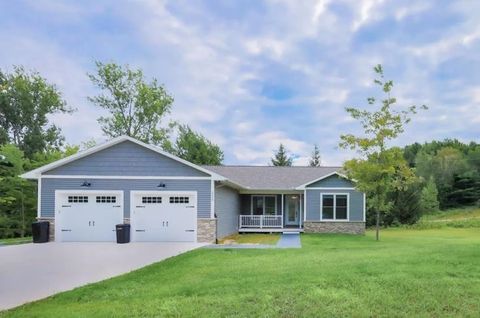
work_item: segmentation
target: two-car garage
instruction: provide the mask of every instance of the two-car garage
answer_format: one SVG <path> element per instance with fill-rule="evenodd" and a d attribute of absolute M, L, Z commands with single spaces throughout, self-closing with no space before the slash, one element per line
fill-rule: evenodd
<path fill-rule="evenodd" d="M 144 241 L 149 242 L 162 241 L 185 242 L 195 242 L 197 235 L 197 193 L 193 191 L 129 191 L 129 200 L 125 204 L 124 191 L 98 190 L 56 190 L 55 195 L 55 236 L 57 241 L 69 242 L 76 241 L 115 241 L 115 225 L 124 223 L 125 210 L 129 209 L 132 241 Z"/>

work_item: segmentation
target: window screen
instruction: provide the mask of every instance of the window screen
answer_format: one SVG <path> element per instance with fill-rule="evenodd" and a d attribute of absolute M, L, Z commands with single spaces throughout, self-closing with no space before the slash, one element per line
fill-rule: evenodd
<path fill-rule="evenodd" d="M 276 197 L 268 196 L 266 196 L 265 199 L 265 215 L 275 215 L 276 211 L 276 201 L 275 203 Z"/>
<path fill-rule="evenodd" d="M 345 195 L 336 195 L 336 200 L 335 219 L 346 220 L 347 218 L 347 196 Z"/>
<path fill-rule="evenodd" d="M 263 201 L 264 197 L 262 196 L 256 196 L 252 197 L 252 203 L 253 215 L 263 215 Z"/>
<path fill-rule="evenodd" d="M 334 196 L 332 195 L 323 195 L 322 208 L 322 219 L 326 219 L 329 220 L 334 218 Z"/>

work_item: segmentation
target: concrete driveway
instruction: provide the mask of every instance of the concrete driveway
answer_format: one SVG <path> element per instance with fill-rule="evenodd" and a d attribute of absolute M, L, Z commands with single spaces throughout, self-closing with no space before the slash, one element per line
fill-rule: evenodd
<path fill-rule="evenodd" d="M 64 291 L 119 275 L 205 245 L 193 243 L 172 243 L 132 243 L 126 244 L 104 243 L 59 243 L 29 244 L 10 246 L 0 246 L 0 310 L 11 308 Z"/>

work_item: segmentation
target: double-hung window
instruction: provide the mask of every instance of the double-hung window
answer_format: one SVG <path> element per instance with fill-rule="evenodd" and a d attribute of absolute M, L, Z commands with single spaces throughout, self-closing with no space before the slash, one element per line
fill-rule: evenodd
<path fill-rule="evenodd" d="M 348 194 L 321 194 L 321 220 L 348 220 Z"/>
<path fill-rule="evenodd" d="M 251 210 L 253 215 L 275 215 L 277 210 L 276 205 L 276 197 L 272 195 L 253 195 L 251 205 L 252 209 Z"/>

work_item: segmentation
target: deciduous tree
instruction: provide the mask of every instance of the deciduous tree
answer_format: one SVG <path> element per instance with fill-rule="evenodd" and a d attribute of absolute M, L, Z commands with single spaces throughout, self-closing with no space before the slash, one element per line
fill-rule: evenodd
<path fill-rule="evenodd" d="M 218 145 L 213 143 L 201 134 L 193 131 L 188 125 L 178 125 L 178 135 L 173 145 L 169 142 L 165 142 L 163 147 L 167 151 L 181 158 L 193 163 L 201 165 L 221 165 L 224 158 L 223 152 Z"/>
<path fill-rule="evenodd" d="M 349 177 L 357 181 L 356 186 L 359 190 L 368 194 L 367 202 L 370 209 L 375 211 L 376 221 L 376 239 L 379 240 L 379 232 L 381 216 L 389 213 L 393 205 L 388 196 L 392 191 L 405 190 L 408 186 L 416 181 L 416 176 L 403 157 L 403 151 L 399 148 L 389 147 L 388 142 L 393 140 L 403 133 L 405 125 L 409 123 L 412 115 L 416 114 L 417 106 L 411 106 L 406 109 L 399 109 L 394 108 L 397 101 L 391 94 L 393 86 L 393 81 L 384 79 L 384 72 L 381 65 L 377 65 L 373 68 L 377 78 L 373 81 L 381 89 L 383 96 L 379 101 L 374 97 L 366 98 L 370 108 L 375 107 L 372 111 L 349 107 L 345 109 L 352 118 L 359 121 L 363 129 L 363 134 L 359 136 L 348 134 L 341 135 L 340 148 L 356 150 L 362 157 L 347 161 L 343 166 Z M 426 109 L 426 105 L 421 107 Z"/>
<path fill-rule="evenodd" d="M 36 72 L 27 72 L 21 67 L 14 67 L 13 73 L 5 73 L 0 70 L 0 144 L 12 143 L 16 145 L 24 152 L 26 157 L 30 158 L 34 153 L 46 151 L 52 149 L 59 149 L 64 140 L 60 129 L 49 121 L 49 115 L 57 113 L 68 113 L 72 111 L 63 99 L 61 94 L 55 85 L 49 83 Z"/>
<path fill-rule="evenodd" d="M 104 134 L 109 137 L 117 137 L 121 135 L 127 135 L 148 143 L 161 144 L 167 139 L 169 131 L 169 125 L 162 125 L 162 120 L 170 111 L 174 99 L 169 95 L 165 89 L 155 78 L 148 83 L 145 79 L 141 69 L 131 69 L 128 65 L 123 67 L 113 63 L 106 63 L 96 62 L 97 69 L 95 74 L 89 74 L 89 77 L 95 86 L 101 90 L 100 94 L 89 98 L 92 103 L 107 111 L 108 115 L 100 117 L 98 121 Z"/>

